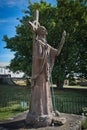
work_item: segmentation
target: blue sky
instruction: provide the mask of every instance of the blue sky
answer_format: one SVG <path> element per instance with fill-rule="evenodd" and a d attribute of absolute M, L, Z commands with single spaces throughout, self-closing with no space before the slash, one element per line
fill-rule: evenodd
<path fill-rule="evenodd" d="M 2 42 L 3 36 L 4 35 L 8 35 L 6 36 L 10 37 L 14 36 L 16 32 L 15 30 L 15 26 L 18 25 L 19 22 L 18 22 L 17 18 L 22 18 L 23 14 L 24 15 L 22 11 L 23 9 L 27 9 L 28 4 L 28 0 L 0 0 L 0 62 L 10 62 L 10 61 L 14 56 L 12 51 L 11 53 L 9 49 L 6 49 L 4 48 L 6 44 L 3 40 Z M 45 0 L 49 3 L 52 3 L 54 5 L 56 2 L 56 0 Z M 30 0 L 33 2 L 39 2 L 39 0 Z"/>

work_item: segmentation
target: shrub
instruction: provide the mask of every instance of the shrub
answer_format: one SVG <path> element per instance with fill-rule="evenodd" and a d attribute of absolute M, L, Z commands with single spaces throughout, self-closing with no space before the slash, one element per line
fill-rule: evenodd
<path fill-rule="evenodd" d="M 85 107 L 82 109 L 85 116 L 87 116 L 87 107 Z"/>
<path fill-rule="evenodd" d="M 83 121 L 82 126 L 82 130 L 83 130 L 87 129 L 87 116 L 86 119 Z"/>

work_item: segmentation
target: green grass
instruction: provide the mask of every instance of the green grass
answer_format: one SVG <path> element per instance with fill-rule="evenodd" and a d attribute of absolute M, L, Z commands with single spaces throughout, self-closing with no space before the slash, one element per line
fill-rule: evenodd
<path fill-rule="evenodd" d="M 24 87 L 15 86 L 5 85 L 0 85 L 0 97 L 2 98 L 6 96 L 7 95 L 12 95 L 13 98 L 21 98 L 22 96 L 27 94 L 27 95 L 31 92 L 29 91 Z"/>
<path fill-rule="evenodd" d="M 73 89 L 65 89 L 61 90 L 53 89 L 55 90 L 55 94 L 54 98 L 55 102 L 54 105 L 54 109 L 57 109 L 61 112 L 67 113 L 82 114 L 83 111 L 82 108 L 87 107 L 87 89 L 85 90 L 75 89 L 77 90 Z"/>
<path fill-rule="evenodd" d="M 5 120 L 16 115 L 17 114 L 22 112 L 28 109 L 29 107 L 30 95 L 31 91 L 25 87 L 14 86 L 6 85 L 0 85 L 0 121 Z M 72 111 L 76 112 L 82 110 L 82 103 L 83 103 L 83 107 L 87 107 L 87 91 L 77 90 L 67 89 L 61 90 L 53 89 L 56 91 L 54 92 L 55 94 L 56 108 L 61 112 L 67 112 L 67 109 L 69 113 L 72 113 Z M 83 102 L 85 101 L 86 99 L 86 101 L 84 104 Z M 27 106 L 26 104 L 27 102 Z"/>
<path fill-rule="evenodd" d="M 28 109 L 29 103 L 29 102 L 25 100 L 28 99 L 26 100 L 30 99 L 30 90 L 27 90 L 29 89 L 23 87 L 23 88 L 18 86 L 2 85 L 0 85 L 0 121 L 7 119 L 18 114 L 19 113 L 20 113 Z M 22 106 L 24 105 L 23 102 L 28 104 L 26 105 L 28 106 Z"/>
<path fill-rule="evenodd" d="M 0 121 L 5 120 L 14 116 L 18 114 L 23 112 L 24 111 L 28 109 L 28 107 L 22 107 L 22 106 L 18 104 L 15 104 L 9 107 L 5 107 L 3 110 L 3 106 L 1 109 L 0 107 Z"/>
<path fill-rule="evenodd" d="M 87 130 L 87 118 L 83 121 L 82 126 L 82 128 L 85 130 Z"/>
<path fill-rule="evenodd" d="M 87 87 L 87 86 L 83 86 L 77 85 L 69 86 L 65 85 L 64 88 L 69 88 L 82 89 L 86 89 Z"/>
<path fill-rule="evenodd" d="M 78 89 L 76 90 L 68 89 L 60 90 L 54 89 L 55 91 L 55 95 L 63 96 L 64 97 L 69 97 L 67 98 L 72 97 L 73 97 L 73 98 L 77 96 L 80 97 L 86 97 L 87 95 L 87 89 L 83 91 Z"/>
<path fill-rule="evenodd" d="M 16 111 L 17 112 L 12 111 L 8 112 L 10 111 L 4 111 L 6 112 L 1 112 L 0 115 L 0 121 L 3 121 L 12 117 L 22 112 Z"/>

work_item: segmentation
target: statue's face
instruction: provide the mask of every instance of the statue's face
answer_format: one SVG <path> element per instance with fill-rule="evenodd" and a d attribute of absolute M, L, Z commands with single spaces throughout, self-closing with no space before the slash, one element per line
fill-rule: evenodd
<path fill-rule="evenodd" d="M 37 33 L 39 35 L 47 35 L 47 31 L 45 27 L 44 26 L 40 26 L 39 28 L 38 26 Z"/>

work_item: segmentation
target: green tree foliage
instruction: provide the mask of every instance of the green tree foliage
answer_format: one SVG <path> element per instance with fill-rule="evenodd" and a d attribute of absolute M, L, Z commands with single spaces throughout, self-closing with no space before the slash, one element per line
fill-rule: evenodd
<path fill-rule="evenodd" d="M 58 25 L 57 29 L 60 30 L 65 29 L 67 33 L 67 35 L 66 44 L 65 44 L 61 54 L 59 58 L 57 59 L 57 63 L 55 68 L 54 69 L 54 75 L 55 79 L 58 78 L 58 82 L 60 88 L 67 74 L 69 77 L 67 78 L 73 79 L 74 74 L 77 73 L 79 74 L 77 75 L 84 78 L 85 76 L 87 79 L 87 45 L 86 41 L 87 37 L 87 30 L 86 32 L 87 24 L 87 2 L 83 0 L 58 0 L 58 5 L 57 3 L 58 11 L 58 21 L 55 23 L 58 23 Z M 57 69 L 58 72 L 56 73 L 59 73 L 58 77 L 55 74 Z"/>
<path fill-rule="evenodd" d="M 74 74 L 78 72 L 78 76 L 87 78 L 87 4 L 86 0 L 57 0 L 57 4 L 56 6 L 52 6 L 52 5 L 42 1 L 39 3 L 33 3 L 33 5 L 30 1 L 29 4 L 28 8 L 25 12 L 25 16 L 20 20 L 20 24 L 16 27 L 16 34 L 13 38 L 9 38 L 6 36 L 4 36 L 4 41 L 7 43 L 6 48 L 10 49 L 15 52 L 15 58 L 11 60 L 10 69 L 14 71 L 19 71 L 19 70 L 24 72 L 28 75 L 31 75 L 32 57 L 32 34 L 30 29 L 28 25 L 28 20 L 33 21 L 34 13 L 35 9 L 38 9 L 40 13 L 40 24 L 46 27 L 48 31 L 48 35 L 47 38 L 48 44 L 49 44 L 55 48 L 57 48 L 59 44 L 63 30 L 66 30 L 67 33 L 66 42 L 63 48 L 61 53 L 57 59 L 56 57 L 56 61 L 55 66 L 53 72 L 53 80 L 58 86 L 62 87 L 64 79 L 68 76 L 68 78 L 73 78 Z"/>

